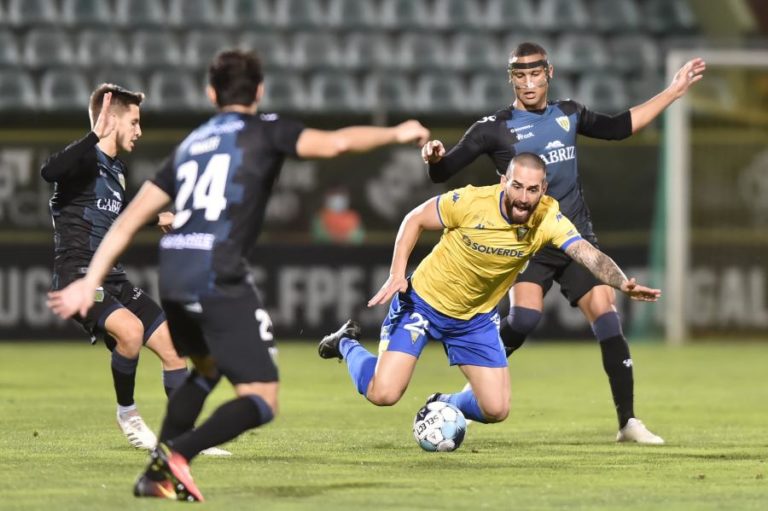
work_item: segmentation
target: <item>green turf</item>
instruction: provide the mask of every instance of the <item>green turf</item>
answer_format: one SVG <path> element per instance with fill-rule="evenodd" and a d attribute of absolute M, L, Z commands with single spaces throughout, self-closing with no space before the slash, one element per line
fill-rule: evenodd
<path fill-rule="evenodd" d="M 193 473 L 208 502 L 199 509 L 322 510 L 424 509 L 703 510 L 768 510 L 768 379 L 768 347 L 764 344 L 709 344 L 675 349 L 649 344 L 634 346 L 637 413 L 669 443 L 661 448 L 613 444 L 616 426 L 597 347 L 591 344 L 530 346 L 515 354 L 511 364 L 513 392 L 512 412 L 505 424 L 471 426 L 462 449 L 452 453 L 422 453 L 411 436 L 411 418 L 429 392 L 458 390 L 463 382 L 457 370 L 446 366 L 441 350 L 429 348 L 420 361 L 414 381 L 400 404 L 391 408 L 374 408 L 354 392 L 343 364 L 317 358 L 313 345 L 282 343 L 280 357 L 282 378 L 281 415 L 274 423 L 227 445 L 235 455 L 228 459 L 199 458 L 193 465 Z M 107 351 L 77 344 L 0 344 L 0 510 L 169 509 L 187 504 L 131 497 L 132 480 L 145 464 L 146 454 L 130 449 L 114 423 Z M 164 405 L 157 360 L 147 355 L 139 367 L 138 401 L 146 419 L 157 427 Z M 211 399 L 213 405 L 229 397 L 230 390 L 222 384 Z"/>

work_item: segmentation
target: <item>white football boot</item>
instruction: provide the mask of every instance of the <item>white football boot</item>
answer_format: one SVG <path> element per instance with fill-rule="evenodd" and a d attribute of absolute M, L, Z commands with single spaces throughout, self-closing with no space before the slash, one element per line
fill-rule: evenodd
<path fill-rule="evenodd" d="M 157 444 L 157 437 L 146 424 L 137 411 L 133 410 L 124 414 L 117 413 L 117 422 L 120 428 L 132 446 L 139 449 L 152 450 Z"/>
<path fill-rule="evenodd" d="M 639 444 L 657 445 L 661 445 L 665 443 L 663 439 L 650 431 L 639 419 L 631 418 L 624 427 L 618 431 L 616 439 L 617 442 L 635 442 Z"/>

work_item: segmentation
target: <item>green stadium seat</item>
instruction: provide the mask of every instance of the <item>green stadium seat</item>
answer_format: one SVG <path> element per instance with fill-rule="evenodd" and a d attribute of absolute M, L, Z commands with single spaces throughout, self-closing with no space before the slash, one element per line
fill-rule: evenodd
<path fill-rule="evenodd" d="M 495 37 L 484 34 L 477 34 L 459 33 L 451 38 L 449 43 L 448 60 L 451 66 L 456 69 L 469 72 L 482 72 L 487 70 L 502 69 L 507 61 L 506 51 L 502 51 Z"/>
<path fill-rule="evenodd" d="M 273 4 L 268 0 L 224 0 L 222 6 L 223 24 L 226 26 L 232 26 L 247 27 L 250 29 L 273 28 L 274 12 Z"/>
<path fill-rule="evenodd" d="M 279 32 L 263 30 L 257 31 L 248 31 L 243 33 L 239 41 L 239 46 L 246 49 L 256 50 L 262 59 L 264 67 L 268 70 L 278 68 L 283 68 L 291 66 L 290 57 L 287 39 Z"/>
<path fill-rule="evenodd" d="M 11 30 L 5 29 L 0 29 L 0 68 L 7 67 L 16 66 L 20 63 L 21 59 L 18 40 L 16 35 Z"/>
<path fill-rule="evenodd" d="M 329 0 L 328 13 L 326 20 L 328 25 L 335 29 L 350 30 L 354 30 L 374 28 L 378 26 L 380 17 L 377 3 L 373 0 Z"/>
<path fill-rule="evenodd" d="M 40 101 L 43 109 L 50 111 L 82 111 L 88 104 L 90 92 L 86 79 L 83 75 L 71 69 L 65 70 L 49 70 L 43 74 L 40 84 Z"/>
<path fill-rule="evenodd" d="M 200 91 L 199 83 L 192 74 L 175 70 L 163 70 L 152 73 L 148 80 L 147 95 L 147 108 L 151 110 L 176 111 L 195 111 L 201 108 Z"/>
<path fill-rule="evenodd" d="M 486 28 L 487 13 L 481 0 L 434 0 L 431 10 L 431 17 L 439 28 L 446 30 L 458 30 L 463 32 L 467 32 L 477 30 L 481 30 Z"/>
<path fill-rule="evenodd" d="M 586 29 L 590 23 L 589 14 L 583 0 L 540 0 L 538 15 L 538 26 L 547 31 L 564 32 L 568 32 Z"/>
<path fill-rule="evenodd" d="M 574 87 L 574 83 L 570 75 L 566 73 L 558 73 L 556 69 L 554 78 L 551 80 L 548 92 L 548 100 L 559 100 L 572 99 L 580 101 L 580 98 L 575 94 Z"/>
<path fill-rule="evenodd" d="M 264 96 L 261 101 L 260 110 L 267 112 L 281 112 L 300 111 L 307 107 L 307 92 L 303 80 L 295 73 L 266 73 L 265 80 Z"/>
<path fill-rule="evenodd" d="M 116 13 L 115 17 L 117 24 L 131 28 L 161 27 L 166 25 L 168 20 L 168 16 L 163 3 L 153 0 L 116 0 Z"/>
<path fill-rule="evenodd" d="M 97 68 L 106 65 L 126 65 L 129 61 L 129 53 L 125 40 L 118 31 L 107 29 L 89 29 L 79 32 L 76 43 L 76 60 L 78 64 L 87 68 L 93 67 Z"/>
<path fill-rule="evenodd" d="M 643 14 L 644 26 L 652 32 L 663 34 L 682 33 L 690 33 L 696 30 L 696 20 L 686 0 L 646 0 L 643 4 Z"/>
<path fill-rule="evenodd" d="M 591 72 L 605 69 L 608 65 L 608 52 L 605 41 L 598 36 L 590 34 L 566 34 L 560 38 L 553 53 L 555 65 L 560 69 L 568 72 L 575 71 Z"/>
<path fill-rule="evenodd" d="M 311 110 L 331 112 L 349 112 L 359 110 L 361 106 L 361 94 L 355 78 L 351 75 L 335 72 L 322 72 L 311 75 L 308 93 L 308 105 Z"/>
<path fill-rule="evenodd" d="M 7 18 L 10 24 L 22 28 L 27 28 L 31 26 L 45 24 L 55 24 L 59 22 L 60 18 L 56 3 L 49 0 L 8 0 L 7 14 Z"/>
<path fill-rule="evenodd" d="M 383 28 L 394 30 L 408 30 L 436 26 L 432 18 L 430 6 L 426 0 L 382 0 L 380 24 Z"/>
<path fill-rule="evenodd" d="M 363 95 L 365 108 L 373 111 L 396 112 L 411 112 L 415 104 L 414 99 L 414 90 L 408 78 L 402 74 L 379 72 L 374 72 L 365 77 L 363 81 Z"/>
<path fill-rule="evenodd" d="M 181 64 L 181 54 L 178 42 L 172 34 L 167 32 L 151 31 L 136 31 L 132 37 L 131 54 L 131 62 L 134 66 L 150 71 L 154 68 L 166 68 L 172 66 L 177 66 Z"/>
<path fill-rule="evenodd" d="M 663 68 L 664 62 L 660 55 L 658 47 L 652 38 L 639 32 L 628 35 L 616 35 L 609 40 L 606 45 L 610 52 L 610 68 L 625 74 L 635 75 L 651 71 L 658 73 Z"/>
<path fill-rule="evenodd" d="M 339 67 L 342 61 L 342 57 L 339 47 L 340 45 L 335 34 L 331 32 L 300 32 L 294 34 L 292 38 L 293 48 L 290 58 L 292 65 L 300 69 L 308 71 L 333 67 Z"/>
<path fill-rule="evenodd" d="M 217 3 L 209 0 L 170 0 L 169 7 L 169 14 L 168 18 L 171 25 L 185 29 L 199 27 L 207 27 L 220 25 L 223 17 Z"/>
<path fill-rule="evenodd" d="M 474 74 L 470 79 L 468 90 L 468 105 L 471 110 L 479 115 L 489 115 L 497 110 L 506 106 L 512 103 L 514 98 L 514 91 L 511 85 L 509 84 L 507 75 L 502 69 L 494 73 L 488 72 L 483 74 L 479 73 Z"/>
<path fill-rule="evenodd" d="M 395 64 L 403 69 L 418 71 L 427 70 L 437 70 L 449 68 L 451 64 L 445 41 L 439 34 L 435 34 L 414 32 L 407 32 L 400 36 L 397 46 L 397 55 Z"/>
<path fill-rule="evenodd" d="M 212 58 L 222 50 L 231 48 L 233 42 L 228 33 L 215 31 L 203 30 L 192 30 L 187 33 L 183 46 L 184 50 L 183 61 L 187 67 L 202 69 L 206 69 Z"/>
<path fill-rule="evenodd" d="M 64 31 L 47 28 L 38 28 L 28 32 L 24 40 L 24 51 L 23 56 L 25 65 L 32 68 L 39 68 L 62 67 L 73 65 L 75 61 L 75 55 L 69 35 Z"/>
<path fill-rule="evenodd" d="M 472 107 L 467 100 L 468 94 L 461 78 L 451 73 L 431 73 L 422 74 L 417 78 L 415 86 L 415 108 L 423 112 L 443 114 L 454 114 L 458 111 L 466 111 Z"/>
<path fill-rule="evenodd" d="M 575 94 L 575 99 L 596 111 L 612 114 L 617 113 L 630 107 L 626 85 L 620 76 L 607 73 L 607 71 L 599 74 L 594 74 L 586 73 L 581 76 Z"/>
<path fill-rule="evenodd" d="M 328 12 L 326 6 L 319 0 L 280 0 L 275 3 L 274 18 L 275 26 L 288 30 L 297 30 L 317 28 L 325 26 Z"/>
<path fill-rule="evenodd" d="M 367 69 L 374 71 L 395 67 L 395 56 L 394 43 L 391 37 L 381 32 L 354 32 L 347 35 L 341 45 L 342 52 L 342 62 L 345 67 L 355 69 Z"/>
<path fill-rule="evenodd" d="M 0 111 L 23 110 L 31 111 L 37 108 L 38 95 L 34 81 L 30 74 L 24 71 L 17 69 L 0 69 Z"/>
<path fill-rule="evenodd" d="M 532 31 L 537 28 L 537 14 L 533 7 L 533 0 L 518 0 L 511 2 L 508 0 L 488 0 L 485 20 L 486 26 L 492 30 L 502 33 L 509 33 L 511 37 L 514 37 L 514 32 L 520 29 Z"/>
<path fill-rule="evenodd" d="M 111 83 L 119 85 L 129 90 L 139 92 L 146 92 L 146 84 L 143 78 L 139 72 L 131 71 L 124 68 L 116 67 L 107 67 L 98 70 L 92 77 L 89 83 L 91 91 L 100 84 L 105 83 Z"/>
<path fill-rule="evenodd" d="M 113 11 L 110 3 L 102 0 L 63 0 L 61 15 L 65 24 L 79 28 L 93 25 L 98 26 L 108 25 L 113 23 Z"/>
<path fill-rule="evenodd" d="M 618 33 L 637 30 L 640 26 L 641 21 L 639 10 L 636 3 L 632 0 L 592 0 L 590 7 L 590 25 L 600 31 L 605 32 L 616 32 Z"/>

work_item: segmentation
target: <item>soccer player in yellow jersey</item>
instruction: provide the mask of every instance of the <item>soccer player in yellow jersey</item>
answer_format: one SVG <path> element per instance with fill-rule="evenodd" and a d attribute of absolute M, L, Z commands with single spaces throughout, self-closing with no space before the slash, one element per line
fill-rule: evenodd
<path fill-rule="evenodd" d="M 360 327 L 351 320 L 321 341 L 318 350 L 321 358 L 344 358 L 357 390 L 376 406 L 395 405 L 407 388 L 418 358 L 430 338 L 444 343 L 450 365 L 458 365 L 471 385 L 470 389 L 454 394 L 436 394 L 427 399 L 446 401 L 458 407 L 468 419 L 486 423 L 503 421 L 508 415 L 510 394 L 506 355 L 499 334 L 499 317 L 495 307 L 532 255 L 545 246 L 553 245 L 590 270 L 600 281 L 621 291 L 636 300 L 656 301 L 662 292 L 636 284 L 635 279 L 628 279 L 613 260 L 582 238 L 571 222 L 561 214 L 556 200 L 544 195 L 547 186 L 544 160 L 532 153 L 521 153 L 513 158 L 499 185 L 478 188 L 469 186 L 433 198 L 411 211 L 402 223 L 396 240 L 390 276 L 368 305 L 382 304 L 393 298 L 381 331 L 380 357 L 370 354 L 359 342 Z M 440 241 L 408 279 L 405 273 L 408 259 L 423 229 L 444 230 Z"/>

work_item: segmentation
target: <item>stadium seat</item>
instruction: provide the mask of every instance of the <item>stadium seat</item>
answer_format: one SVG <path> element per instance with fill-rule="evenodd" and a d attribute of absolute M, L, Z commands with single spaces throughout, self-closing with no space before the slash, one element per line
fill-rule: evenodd
<path fill-rule="evenodd" d="M 395 67 L 395 55 L 394 42 L 387 34 L 379 32 L 356 32 L 347 35 L 341 46 L 342 54 L 342 62 L 345 67 L 356 69 L 368 69 L 373 71 Z"/>
<path fill-rule="evenodd" d="M 19 64 L 20 60 L 20 53 L 18 41 L 16 35 L 10 30 L 4 29 L 0 29 L 0 68 L 15 66 Z"/>
<path fill-rule="evenodd" d="M 110 3 L 100 0 L 63 0 L 62 7 L 62 19 L 65 24 L 79 28 L 94 25 L 100 26 L 113 23 L 113 13 Z"/>
<path fill-rule="evenodd" d="M 342 59 L 336 34 L 329 32 L 301 32 L 293 35 L 292 39 L 293 43 L 293 48 L 289 58 L 291 64 L 297 68 L 309 71 L 331 67 L 339 67 Z"/>
<path fill-rule="evenodd" d="M 168 14 L 168 18 L 171 25 L 182 28 L 208 27 L 220 24 L 222 20 L 222 14 L 218 7 L 218 4 L 209 0 L 170 0 Z"/>
<path fill-rule="evenodd" d="M 54 30 L 41 28 L 37 28 L 28 32 L 24 40 L 24 62 L 26 66 L 33 68 L 44 68 L 60 66 L 69 66 L 73 64 L 75 60 L 75 54 L 71 42 L 67 33 L 59 30 Z"/>
<path fill-rule="evenodd" d="M 639 33 L 627 35 L 618 35 L 610 39 L 606 46 L 610 52 L 610 64 L 611 68 L 622 73 L 634 75 L 650 71 L 658 73 L 663 67 L 664 63 L 660 56 L 657 45 L 654 40 L 647 36 Z"/>
<path fill-rule="evenodd" d="M 514 38 L 514 32 L 518 29 L 522 29 L 532 31 L 536 29 L 537 19 L 537 15 L 534 9 L 532 0 L 517 0 L 513 3 L 506 0 L 488 0 L 485 19 L 486 26 L 492 30 L 511 34 Z"/>
<path fill-rule="evenodd" d="M 241 48 L 256 50 L 260 56 L 266 69 L 284 68 L 293 65 L 290 61 L 290 54 L 288 50 L 288 44 L 285 37 L 278 32 L 266 31 L 261 30 L 259 31 L 248 31 L 244 33 L 240 40 L 240 44 Z"/>
<path fill-rule="evenodd" d="M 606 42 L 598 36 L 590 34 L 566 34 L 560 38 L 554 52 L 554 60 L 560 69 L 568 72 L 575 71 L 582 71 L 586 73 L 594 71 L 598 71 L 606 68 L 608 64 L 608 56 L 606 46 Z"/>
<path fill-rule="evenodd" d="M 696 28 L 696 21 L 688 3 L 684 0 L 648 0 L 642 5 L 644 6 L 642 19 L 645 21 L 644 26 L 651 31 L 662 34 L 667 34 L 685 32 L 693 32 Z"/>
<path fill-rule="evenodd" d="M 480 72 L 488 70 L 501 69 L 506 65 L 506 52 L 501 50 L 495 38 L 484 34 L 475 34 L 459 33 L 452 38 L 449 44 L 448 62 L 454 69 L 471 72 Z"/>
<path fill-rule="evenodd" d="M 346 112 L 358 110 L 361 105 L 361 95 L 357 84 L 353 76 L 334 72 L 314 74 L 310 80 L 308 96 L 308 107 L 315 111 L 338 112 Z"/>
<path fill-rule="evenodd" d="M 281 112 L 302 111 L 307 105 L 307 92 L 303 81 L 300 76 L 294 73 L 266 73 L 265 80 L 264 95 L 261 102 L 260 111 Z"/>
<path fill-rule="evenodd" d="M 329 26 L 335 29 L 354 30 L 374 28 L 378 25 L 380 16 L 377 3 L 373 0 L 330 0 L 328 8 L 328 13 L 326 21 Z"/>
<path fill-rule="evenodd" d="M 524 42 L 530 42 L 538 44 L 544 48 L 548 53 L 549 61 L 557 67 L 556 54 L 556 48 L 552 40 L 541 32 L 534 32 L 523 30 L 516 30 L 503 39 L 501 50 L 504 57 L 503 61 L 499 65 L 504 68 L 507 66 L 510 53 L 520 44 Z"/>
<path fill-rule="evenodd" d="M 157 27 L 164 26 L 167 22 L 167 12 L 165 11 L 164 4 L 155 0 L 117 0 L 116 7 L 116 22 L 120 25 L 140 29 L 148 27 Z"/>
<path fill-rule="evenodd" d="M 35 110 L 38 106 L 38 95 L 34 81 L 28 73 L 17 69 L 0 69 L 0 110 L 4 111 L 13 110 Z"/>
<path fill-rule="evenodd" d="M 149 78 L 147 90 L 147 108 L 152 110 L 175 111 L 195 111 L 201 108 L 201 101 L 199 97 L 199 82 L 192 74 L 173 70 L 161 70 L 153 73 Z"/>
<path fill-rule="evenodd" d="M 366 109 L 381 112 L 410 112 L 414 105 L 414 91 L 409 80 L 404 75 L 378 72 L 370 74 L 364 78 L 363 87 L 363 102 Z"/>
<path fill-rule="evenodd" d="M 435 0 L 431 10 L 431 17 L 437 27 L 446 30 L 451 30 L 455 29 L 465 32 L 478 29 L 484 29 L 486 26 L 487 14 L 484 10 L 481 0 Z"/>
<path fill-rule="evenodd" d="M 131 59 L 131 64 L 140 68 L 148 70 L 155 68 L 165 68 L 173 66 L 177 66 L 181 64 L 181 52 L 177 41 L 173 35 L 167 32 L 145 31 L 137 31 L 132 38 Z"/>
<path fill-rule="evenodd" d="M 247 27 L 251 30 L 268 27 L 273 27 L 274 11 L 272 3 L 266 0 L 224 0 L 222 7 L 222 21 L 225 26 L 236 26 Z"/>
<path fill-rule="evenodd" d="M 228 33 L 204 30 L 194 30 L 188 32 L 183 46 L 184 50 L 183 62 L 189 67 L 199 69 L 206 69 L 213 57 L 219 52 L 232 46 L 232 41 Z"/>
<path fill-rule="evenodd" d="M 289 30 L 318 28 L 326 25 L 327 9 L 323 3 L 319 0 L 280 0 L 275 3 L 274 18 L 274 23 L 277 27 Z"/>
<path fill-rule="evenodd" d="M 418 71 L 425 70 L 433 70 L 446 69 L 450 67 L 449 56 L 446 50 L 446 45 L 442 37 L 438 34 L 410 32 L 403 34 L 399 39 L 397 47 L 397 55 L 395 63 L 403 69 Z"/>
<path fill-rule="evenodd" d="M 590 7 L 590 25 L 600 31 L 621 33 L 630 30 L 634 31 L 638 29 L 640 25 L 640 15 L 636 3 L 632 0 L 592 0 Z"/>
<path fill-rule="evenodd" d="M 460 77 L 449 73 L 420 74 L 415 86 L 415 108 L 420 111 L 436 114 L 452 114 L 458 111 L 472 111 L 473 107 L 468 100 L 467 92 Z"/>
<path fill-rule="evenodd" d="M 565 73 L 558 73 L 556 69 L 554 78 L 550 82 L 548 93 L 548 100 L 554 101 L 556 100 L 573 99 L 578 101 L 581 99 L 575 94 L 573 81 L 569 75 Z"/>
<path fill-rule="evenodd" d="M 512 103 L 514 99 L 514 91 L 504 71 L 500 70 L 498 72 L 492 73 L 475 74 L 471 77 L 468 89 L 468 104 L 472 112 L 482 115 L 489 115 L 498 110 Z"/>
<path fill-rule="evenodd" d="M 382 0 L 380 26 L 393 30 L 408 30 L 429 27 L 435 27 L 435 23 L 432 20 L 431 12 L 427 0 Z"/>
<path fill-rule="evenodd" d="M 581 30 L 587 28 L 590 22 L 589 15 L 583 0 L 540 0 L 538 15 L 538 26 L 545 30 L 552 31 L 568 31 Z"/>
<path fill-rule="evenodd" d="M 108 67 L 100 69 L 93 75 L 89 81 L 91 91 L 99 85 L 103 83 L 110 83 L 118 85 L 132 91 L 146 93 L 146 84 L 140 73 L 119 68 Z"/>
<path fill-rule="evenodd" d="M 59 22 L 59 14 L 56 7 L 56 3 L 48 0 L 8 0 L 7 13 L 7 17 L 11 24 L 18 27 L 26 28 L 34 25 L 49 24 L 55 24 Z"/>
<path fill-rule="evenodd" d="M 50 111 L 81 111 L 88 106 L 90 91 L 84 75 L 69 69 L 48 71 L 41 77 L 40 94 L 40 99 L 43 109 Z"/>
<path fill-rule="evenodd" d="M 128 63 L 129 52 L 125 41 L 118 31 L 107 29 L 93 29 L 80 31 L 76 44 L 76 60 L 78 64 L 87 68 L 94 67 L 101 67 L 107 65 L 124 65 Z"/>
<path fill-rule="evenodd" d="M 598 74 L 593 74 L 587 73 L 581 76 L 579 83 L 576 90 L 576 99 L 587 106 L 587 107 L 596 111 L 613 114 L 626 109 L 630 107 L 627 91 L 624 81 L 618 76 L 605 72 Z"/>

